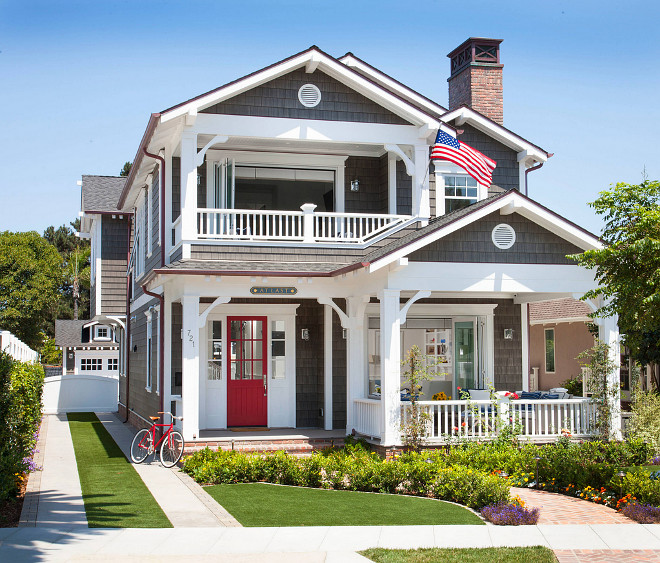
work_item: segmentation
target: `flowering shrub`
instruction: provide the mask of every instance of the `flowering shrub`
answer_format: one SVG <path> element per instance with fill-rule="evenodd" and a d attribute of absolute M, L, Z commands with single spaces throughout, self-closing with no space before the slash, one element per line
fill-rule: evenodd
<path fill-rule="evenodd" d="M 280 451 L 270 454 L 246 454 L 234 451 L 212 451 L 208 448 L 197 452 L 185 459 L 183 470 L 200 483 L 214 484 L 263 481 L 283 484 L 332 489 L 409 494 L 448 500 L 478 509 L 489 504 L 509 501 L 509 485 L 498 477 L 476 469 L 458 465 L 448 466 L 444 452 L 406 453 L 392 460 L 384 460 L 376 454 L 359 447 L 346 449 L 317 452 L 306 458 L 297 458 Z"/>
<path fill-rule="evenodd" d="M 35 469 L 32 459 L 37 439 L 38 426 L 41 419 L 41 399 L 44 376 L 43 368 L 39 365 L 16 362 L 4 353 L 0 351 L 0 501 L 7 499 L 15 494 L 21 483 L 23 474 Z"/>
<path fill-rule="evenodd" d="M 650 465 L 660 465 L 660 456 L 654 456 L 650 461 Z"/>
<path fill-rule="evenodd" d="M 433 401 L 443 401 L 450 400 L 451 396 L 448 397 L 444 392 L 438 392 L 433 395 L 432 398 Z"/>
<path fill-rule="evenodd" d="M 622 513 L 629 518 L 643 524 L 655 524 L 660 523 L 660 508 L 647 504 L 632 503 L 627 505 L 622 509 Z"/>
<path fill-rule="evenodd" d="M 483 508 L 481 512 L 482 516 L 488 521 L 498 525 L 533 525 L 537 523 L 539 518 L 539 509 L 535 508 L 530 510 L 517 503 L 514 504 L 498 503 Z"/>

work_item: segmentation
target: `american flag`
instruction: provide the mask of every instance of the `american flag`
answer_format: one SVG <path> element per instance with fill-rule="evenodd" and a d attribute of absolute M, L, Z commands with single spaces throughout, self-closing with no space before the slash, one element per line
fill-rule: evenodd
<path fill-rule="evenodd" d="M 496 162 L 470 146 L 457 140 L 443 131 L 439 131 L 434 145 L 431 152 L 431 159 L 446 160 L 454 163 L 460 166 L 479 183 L 487 186 L 491 184 L 492 180 L 492 172 L 496 166 Z"/>

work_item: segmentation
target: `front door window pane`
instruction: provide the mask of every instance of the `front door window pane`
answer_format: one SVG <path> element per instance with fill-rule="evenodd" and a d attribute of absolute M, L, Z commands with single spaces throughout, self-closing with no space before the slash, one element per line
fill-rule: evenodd
<path fill-rule="evenodd" d="M 210 326 L 210 336 L 208 344 L 208 363 L 207 376 L 208 380 L 222 380 L 222 321 L 211 321 Z"/>

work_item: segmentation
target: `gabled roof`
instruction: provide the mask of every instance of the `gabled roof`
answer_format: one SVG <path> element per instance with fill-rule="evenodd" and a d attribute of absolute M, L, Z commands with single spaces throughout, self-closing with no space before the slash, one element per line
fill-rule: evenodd
<path fill-rule="evenodd" d="M 585 250 L 602 248 L 603 244 L 598 237 L 515 190 L 510 190 L 490 197 L 465 208 L 457 210 L 432 220 L 423 228 L 411 230 L 405 235 L 373 251 L 365 256 L 365 262 L 369 263 L 370 271 L 374 271 L 395 261 L 494 212 L 499 210 L 503 216 L 516 212 L 554 233 L 558 236 Z"/>
<path fill-rule="evenodd" d="M 55 321 L 55 344 L 62 347 L 69 347 L 80 346 L 83 344 L 82 339 L 82 333 L 83 325 L 90 321 L 84 320 L 58 320 Z"/>
<path fill-rule="evenodd" d="M 84 213 L 106 212 L 117 212 L 119 199 L 126 181 L 125 177 L 106 176 L 86 175 L 82 175 L 82 201 L 81 208 Z"/>
<path fill-rule="evenodd" d="M 466 105 L 462 105 L 441 115 L 441 120 L 446 123 L 450 123 L 454 122 L 457 127 L 465 123 L 467 123 L 512 149 L 520 153 L 524 153 L 521 159 L 527 159 L 539 162 L 546 162 L 552 155 L 540 147 L 530 142 L 503 126 L 470 107 Z"/>
<path fill-rule="evenodd" d="M 410 88 L 404 84 L 369 64 L 352 53 L 348 52 L 337 60 L 359 72 L 393 93 L 402 97 L 417 107 L 425 111 L 429 111 L 433 114 L 439 116 L 445 114 L 448 110 L 434 101 Z"/>

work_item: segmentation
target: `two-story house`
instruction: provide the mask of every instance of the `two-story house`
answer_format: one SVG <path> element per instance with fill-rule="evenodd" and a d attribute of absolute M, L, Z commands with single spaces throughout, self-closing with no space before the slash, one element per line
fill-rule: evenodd
<path fill-rule="evenodd" d="M 114 212 L 134 215 L 129 271 L 129 304 L 126 346 L 128 367 L 120 379 L 120 412 L 138 425 L 158 411 L 171 410 L 181 416 L 185 439 L 209 442 L 228 429 L 249 427 L 339 430 L 367 435 L 386 448 L 400 443 L 402 393 L 401 360 L 414 344 L 441 366 L 424 386 L 425 399 L 440 391 L 457 398 L 457 388 L 526 389 L 529 371 L 528 302 L 583 294 L 595 286 L 592 273 L 577 266 L 565 256 L 601 246 L 598 238 L 526 196 L 528 173 L 548 161 L 549 153 L 504 126 L 500 40 L 472 38 L 450 53 L 449 109 L 428 99 L 350 53 L 337 59 L 314 47 L 151 116 Z M 439 130 L 471 146 L 497 162 L 490 185 L 479 183 L 458 164 L 429 158 Z M 615 320 L 601 322 L 602 338 L 615 344 L 618 335 Z"/>

